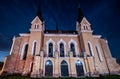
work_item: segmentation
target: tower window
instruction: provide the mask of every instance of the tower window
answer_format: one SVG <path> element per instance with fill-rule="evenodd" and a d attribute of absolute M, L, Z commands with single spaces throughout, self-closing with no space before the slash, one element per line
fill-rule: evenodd
<path fill-rule="evenodd" d="M 38 29 L 39 27 L 39 25 L 37 24 L 35 24 L 35 29 Z"/>
<path fill-rule="evenodd" d="M 88 27 L 86 25 L 86 30 L 88 30 Z"/>
<path fill-rule="evenodd" d="M 86 29 L 85 26 L 83 26 L 84 30 Z"/>
<path fill-rule="evenodd" d="M 84 31 L 85 30 L 88 30 L 88 26 L 83 26 Z"/>

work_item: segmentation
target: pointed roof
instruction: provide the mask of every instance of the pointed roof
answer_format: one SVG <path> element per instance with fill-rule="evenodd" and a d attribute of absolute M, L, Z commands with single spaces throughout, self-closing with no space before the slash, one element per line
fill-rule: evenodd
<path fill-rule="evenodd" d="M 37 11 L 36 16 L 38 16 L 41 21 L 43 22 L 43 19 L 40 8 L 40 0 L 38 0 L 38 7 Z"/>
<path fill-rule="evenodd" d="M 78 10 L 78 16 L 77 21 L 80 23 L 84 16 L 81 9 L 80 10 L 80 5 L 79 3 Z"/>

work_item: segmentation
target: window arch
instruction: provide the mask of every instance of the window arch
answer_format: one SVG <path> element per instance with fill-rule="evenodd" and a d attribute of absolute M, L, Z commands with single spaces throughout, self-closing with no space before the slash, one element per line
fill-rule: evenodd
<path fill-rule="evenodd" d="M 75 40 L 71 39 L 68 43 L 68 45 L 70 49 L 70 51 L 74 52 L 73 53 L 73 57 L 76 57 L 77 53 L 78 55 L 77 50 L 77 44 Z"/>
<path fill-rule="evenodd" d="M 85 26 L 83 26 L 84 30 L 86 29 Z"/>
<path fill-rule="evenodd" d="M 75 46 L 72 42 L 70 45 L 70 51 L 74 52 L 73 53 L 73 57 L 77 57 L 76 56 L 75 52 L 76 54 L 75 50 Z"/>
<path fill-rule="evenodd" d="M 23 60 L 27 60 L 26 59 L 28 48 L 28 43 L 26 43 L 23 45 L 21 58 Z"/>
<path fill-rule="evenodd" d="M 50 54 L 51 54 L 51 57 L 53 57 L 54 56 L 54 51 L 55 51 L 55 42 L 51 38 L 46 42 L 46 45 L 47 46 L 46 49 L 47 49 L 47 55 L 49 57 Z M 49 52 L 53 52 L 49 54 Z M 49 47 L 50 46 L 50 48 Z M 50 43 L 51 43 L 51 44 Z M 49 49 L 50 49 L 50 50 Z"/>
<path fill-rule="evenodd" d="M 45 64 L 45 76 L 49 77 L 53 76 L 53 64 L 51 60 L 47 60 Z"/>
<path fill-rule="evenodd" d="M 62 43 L 61 42 L 59 48 L 60 46 L 60 57 L 64 57 L 65 54 L 63 53 L 65 53 L 64 48 L 64 44 Z"/>
<path fill-rule="evenodd" d="M 58 46 L 59 55 L 60 57 L 64 57 L 66 54 L 66 42 L 62 39 L 60 39 L 57 44 Z"/>
<path fill-rule="evenodd" d="M 53 57 L 53 43 L 49 43 L 48 52 L 49 50 L 48 55 L 49 57 Z"/>
<path fill-rule="evenodd" d="M 86 26 L 86 30 L 88 30 L 88 26 Z"/>
<path fill-rule="evenodd" d="M 80 60 L 77 60 L 75 64 L 76 68 L 77 77 L 78 76 L 84 76 L 83 64 L 82 63 Z"/>
<path fill-rule="evenodd" d="M 99 60 L 102 61 L 103 61 L 103 59 L 101 53 L 101 52 L 98 46 L 95 46 L 98 56 Z"/>
<path fill-rule="evenodd" d="M 62 61 L 60 67 L 61 65 L 60 69 L 61 67 L 61 76 L 69 76 L 68 63 L 64 60 Z"/>
<path fill-rule="evenodd" d="M 88 43 L 88 47 L 90 55 L 91 56 L 93 56 L 93 52 L 92 45 L 89 41 Z"/>
<path fill-rule="evenodd" d="M 35 40 L 33 43 L 32 53 L 34 57 L 35 53 L 36 55 L 36 46 L 37 42 Z"/>

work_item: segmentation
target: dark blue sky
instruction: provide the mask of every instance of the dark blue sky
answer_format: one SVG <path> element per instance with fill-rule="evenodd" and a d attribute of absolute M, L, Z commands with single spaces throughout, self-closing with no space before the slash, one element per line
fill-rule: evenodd
<path fill-rule="evenodd" d="M 84 15 L 91 24 L 92 29 L 94 30 L 94 34 L 100 34 L 105 38 L 108 40 L 109 45 L 111 52 L 113 56 L 120 59 L 120 36 L 120 4 L 119 0 L 41 0 L 40 2 L 41 6 L 41 10 L 45 23 L 45 28 L 50 30 L 51 29 L 55 29 L 57 23 L 60 30 L 75 30 L 76 19 L 77 19 L 78 4 L 80 1 L 80 6 Z M 30 24 L 30 23 L 34 18 L 36 14 L 37 10 L 38 1 L 36 0 L 0 0 L 0 61 L 3 61 L 5 55 L 6 56 L 7 56 L 11 47 L 12 41 L 13 36 L 16 36 L 20 34 L 18 33 L 24 33 L 29 32 Z"/>

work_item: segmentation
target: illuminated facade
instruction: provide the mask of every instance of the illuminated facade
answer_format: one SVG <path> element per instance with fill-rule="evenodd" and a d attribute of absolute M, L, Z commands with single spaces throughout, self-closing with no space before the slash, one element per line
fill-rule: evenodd
<path fill-rule="evenodd" d="M 78 18 L 76 22 L 76 30 L 74 31 L 67 31 L 49 30 L 45 30 L 44 22 L 39 12 L 38 11 L 37 15 L 31 23 L 30 33 L 21 33 L 19 37 L 14 37 L 13 39 L 13 43 L 11 48 L 10 55 L 5 58 L 3 69 L 1 74 L 15 74 L 28 75 L 32 77 L 72 77 L 91 76 L 97 76 L 100 74 L 113 74 L 118 73 L 119 68 L 118 70 L 119 65 L 118 65 L 113 57 L 112 57 L 109 49 L 107 40 L 101 38 L 101 35 L 93 35 L 92 32 L 91 25 L 83 15 L 79 7 Z"/>

